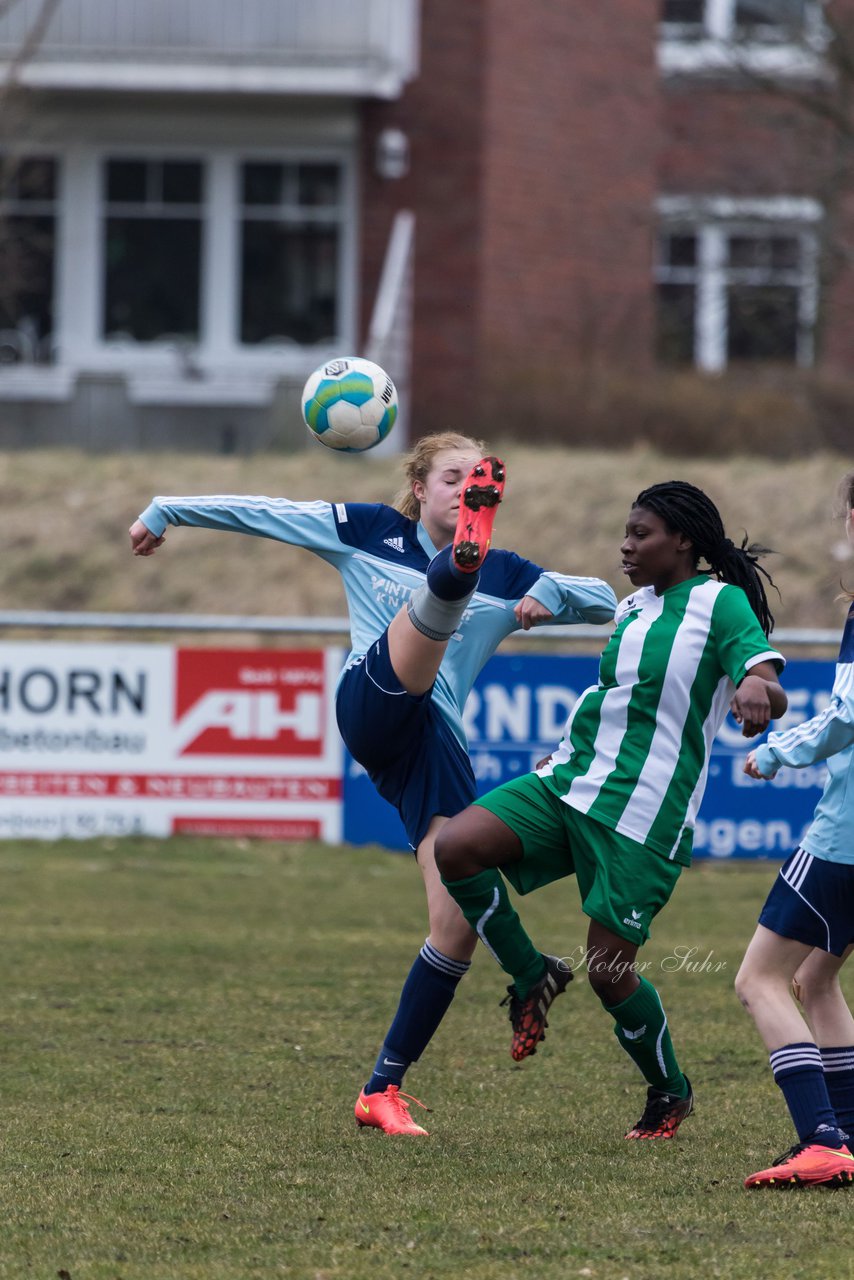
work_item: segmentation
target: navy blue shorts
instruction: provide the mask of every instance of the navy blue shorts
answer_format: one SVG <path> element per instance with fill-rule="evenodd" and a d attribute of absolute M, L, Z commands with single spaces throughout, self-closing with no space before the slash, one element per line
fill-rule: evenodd
<path fill-rule="evenodd" d="M 393 669 L 389 655 L 387 633 L 370 647 L 368 653 L 345 672 L 336 695 L 336 715 L 342 738 L 354 758 L 364 767 L 380 795 L 398 810 L 412 848 L 416 849 L 434 816 L 453 817 L 475 799 L 476 786 L 470 758 L 433 704 L 430 692 L 412 696 L 402 686 Z"/>
<path fill-rule="evenodd" d="M 854 864 L 837 863 L 816 857 L 799 847 L 782 867 L 771 889 L 759 918 L 759 923 L 779 936 L 794 939 L 840 957 L 854 938 Z"/>

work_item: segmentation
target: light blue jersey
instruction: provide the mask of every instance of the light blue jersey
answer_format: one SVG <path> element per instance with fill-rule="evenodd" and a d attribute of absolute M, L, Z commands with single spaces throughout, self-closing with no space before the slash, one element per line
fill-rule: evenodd
<path fill-rule="evenodd" d="M 772 777 L 781 766 L 801 768 L 823 761 L 827 761 L 828 777 L 812 823 L 801 843 L 802 848 L 820 859 L 854 865 L 854 603 L 845 624 L 830 703 L 820 714 L 788 731 L 771 733 L 767 742 L 756 749 L 756 764 L 761 773 Z"/>
<path fill-rule="evenodd" d="M 259 496 L 223 495 L 155 498 L 139 518 L 150 532 L 159 538 L 170 524 L 246 533 L 305 548 L 330 563 L 341 575 L 346 595 L 351 631 L 351 650 L 344 668 L 361 659 L 424 580 L 428 564 L 438 552 L 424 526 L 384 504 L 302 502 Z M 613 618 L 617 598 L 604 580 L 549 572 L 510 551 L 491 549 L 484 560 L 477 589 L 443 659 L 432 694 L 434 704 L 465 750 L 467 746 L 461 712 L 477 675 L 503 639 L 520 628 L 513 607 L 523 596 L 532 596 L 553 614 L 550 624 L 604 623 Z"/>

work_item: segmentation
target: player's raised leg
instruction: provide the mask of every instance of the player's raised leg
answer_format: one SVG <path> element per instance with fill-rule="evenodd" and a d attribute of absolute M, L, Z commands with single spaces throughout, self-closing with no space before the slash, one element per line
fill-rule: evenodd
<path fill-rule="evenodd" d="M 496 457 L 487 457 L 478 461 L 462 479 L 458 494 L 458 511 L 452 540 L 441 549 L 428 566 L 425 583 L 414 591 L 409 605 L 395 616 L 388 629 L 389 653 L 396 675 L 408 692 L 418 694 L 426 692 L 434 682 L 448 642 L 458 627 L 478 583 L 479 571 L 489 548 L 494 520 L 503 495 L 506 478 L 505 465 Z"/>

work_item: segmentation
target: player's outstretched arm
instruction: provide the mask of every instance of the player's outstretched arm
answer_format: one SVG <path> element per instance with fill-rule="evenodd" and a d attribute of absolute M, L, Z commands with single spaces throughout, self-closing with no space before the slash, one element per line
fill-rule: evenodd
<path fill-rule="evenodd" d="M 821 762 L 854 745 L 854 662 L 837 663 L 836 676 L 829 705 L 816 716 L 784 732 L 776 732 L 770 735 L 765 749 L 772 757 L 776 767 L 784 766 L 802 768 Z"/>
<path fill-rule="evenodd" d="M 295 501 L 258 495 L 235 495 L 157 496 L 141 514 L 137 523 L 151 534 L 153 541 L 149 542 L 141 534 L 139 554 L 152 554 L 169 525 L 248 534 L 302 547 L 327 556 L 339 555 L 346 550 L 338 534 L 337 509 L 343 522 L 348 523 L 353 507 L 321 501 Z M 368 503 L 365 510 L 372 512 L 375 508 Z"/>

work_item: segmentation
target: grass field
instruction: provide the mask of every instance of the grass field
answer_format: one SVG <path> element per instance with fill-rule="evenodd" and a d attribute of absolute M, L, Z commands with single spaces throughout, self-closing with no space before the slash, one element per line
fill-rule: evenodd
<path fill-rule="evenodd" d="M 826 1277 L 851 1278 L 850 1191 L 746 1193 L 741 1179 L 792 1143 L 789 1122 L 758 1039 L 732 993 L 732 978 L 776 865 L 698 865 L 685 875 L 644 956 L 665 1000 L 679 1053 L 696 1087 L 697 1111 L 671 1144 L 626 1144 L 620 1135 L 639 1113 L 644 1089 L 586 984 L 576 981 L 554 1011 L 547 1044 L 521 1067 L 509 1058 L 502 975 L 481 952 L 432 1048 L 408 1078 L 408 1088 L 432 1107 L 429 1140 L 405 1140 L 356 1129 L 351 1109 L 393 1010 L 400 983 L 425 933 L 420 879 L 407 856 L 315 845 L 135 840 L 3 846 L 2 1135 L 0 1277 L 69 1277 L 73 1280 L 231 1280 L 282 1275 L 316 1280 L 464 1276 L 476 1280 L 586 1276 L 599 1280 Z M 522 911 L 541 947 L 571 956 L 585 935 L 570 881 L 527 899 Z M 693 947 L 698 971 L 676 971 L 673 956 Z"/>

